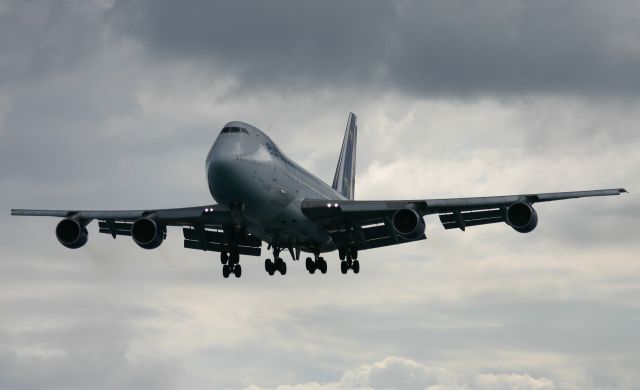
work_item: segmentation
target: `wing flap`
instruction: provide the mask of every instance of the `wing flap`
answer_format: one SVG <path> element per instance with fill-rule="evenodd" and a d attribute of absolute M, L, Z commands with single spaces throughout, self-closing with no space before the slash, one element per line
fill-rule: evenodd
<path fill-rule="evenodd" d="M 440 214 L 439 218 L 445 229 L 449 229 L 458 228 L 462 230 L 469 226 L 475 226 L 500 222 L 504 222 L 503 210 L 499 209 L 494 209 L 490 210 L 472 211 L 462 212 L 456 211 L 456 212 L 444 214 Z"/>
<path fill-rule="evenodd" d="M 262 242 L 259 238 L 249 234 L 239 237 L 230 237 L 223 231 L 205 229 L 201 224 L 194 227 L 183 228 L 184 242 L 184 248 L 197 249 L 205 251 L 226 252 L 237 251 L 240 255 L 260 256 Z"/>
<path fill-rule="evenodd" d="M 131 226 L 134 224 L 130 222 L 119 222 L 109 219 L 98 222 L 99 228 L 99 232 L 112 235 L 115 239 L 116 235 L 131 236 Z"/>
<path fill-rule="evenodd" d="M 427 239 L 425 235 L 415 239 L 408 239 L 395 234 L 389 220 L 385 220 L 379 219 L 379 220 L 362 224 L 355 224 L 343 225 L 332 228 L 328 228 L 334 242 L 340 247 L 352 247 L 361 250 L 371 249 L 386 246 L 399 244 Z"/>
<path fill-rule="evenodd" d="M 206 243 L 204 250 L 201 243 L 197 241 L 185 240 L 184 243 L 184 248 L 189 249 L 194 249 L 207 251 L 224 252 L 229 252 L 233 250 L 237 250 L 240 255 L 256 256 L 260 256 L 261 252 L 261 248 L 250 247 L 242 246 L 233 247 L 227 244 L 217 243 Z"/>

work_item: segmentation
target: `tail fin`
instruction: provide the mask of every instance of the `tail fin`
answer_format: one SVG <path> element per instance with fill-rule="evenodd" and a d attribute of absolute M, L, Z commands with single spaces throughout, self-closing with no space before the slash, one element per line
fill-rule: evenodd
<path fill-rule="evenodd" d="M 356 148 L 357 138 L 357 126 L 356 124 L 357 118 L 355 114 L 349 113 L 347 124 L 339 159 L 332 186 L 334 189 L 348 199 L 354 199 L 355 185 Z"/>

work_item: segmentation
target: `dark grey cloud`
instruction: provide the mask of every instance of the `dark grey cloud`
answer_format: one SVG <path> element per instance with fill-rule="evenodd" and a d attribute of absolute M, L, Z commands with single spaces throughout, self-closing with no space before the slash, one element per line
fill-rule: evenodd
<path fill-rule="evenodd" d="M 564 388 L 638 388 L 638 267 L 638 147 L 637 50 L 637 4 L 584 2 L 278 2 L 52 2 L 0 1 L 0 210 L 0 383 L 2 388 L 235 388 L 302 383 L 298 388 L 406 387 L 402 377 L 415 372 L 419 385 L 431 383 L 431 367 L 446 365 L 454 383 L 472 388 L 515 388 L 519 382 Z M 300 264 L 291 263 L 287 278 L 267 278 L 259 258 L 243 259 L 243 279 L 223 281 L 215 254 L 184 250 L 179 229 L 170 229 L 168 241 L 156 251 L 143 251 L 127 238 L 114 240 L 90 227 L 90 243 L 79 251 L 67 251 L 54 238 L 55 219 L 8 217 L 9 208 L 143 208 L 187 206 L 211 201 L 204 179 L 203 158 L 223 123 L 233 119 L 248 121 L 267 131 L 289 156 L 327 180 L 332 175 L 348 110 L 360 117 L 358 198 L 412 198 L 581 189 L 625 185 L 632 193 L 626 197 L 569 201 L 539 206 L 540 226 L 532 235 L 520 235 L 504 225 L 445 232 L 435 218 L 428 219 L 428 241 L 366 252 L 358 279 L 339 275 L 337 255 L 328 255 L 330 274 L 310 277 Z M 488 385 L 456 375 L 460 371 L 506 376 Z"/>
<path fill-rule="evenodd" d="M 191 1 L 185 6 L 171 2 L 117 1 L 107 17 L 114 31 L 139 40 L 154 60 L 200 59 L 213 66 L 215 72 L 229 73 L 241 80 L 241 86 L 250 90 L 276 86 L 280 89 L 351 87 L 367 90 L 394 89 L 420 96 L 450 95 L 464 98 L 473 95 L 548 93 L 557 94 L 637 94 L 640 90 L 640 49 L 637 45 L 640 34 L 637 28 L 640 8 L 636 2 L 624 0 L 613 2 L 565 0 L 561 1 L 524 1 L 482 0 L 478 1 L 393 2 L 379 1 L 358 2 L 236 1 L 215 2 Z"/>
<path fill-rule="evenodd" d="M 35 85 L 40 82 L 44 82 L 52 75 L 76 70 L 89 57 L 97 52 L 103 39 L 102 30 L 99 25 L 101 8 L 91 4 L 63 0 L 57 3 L 33 1 L 4 1 L 0 7 L 0 73 L 0 88 L 10 84 L 23 83 Z"/>

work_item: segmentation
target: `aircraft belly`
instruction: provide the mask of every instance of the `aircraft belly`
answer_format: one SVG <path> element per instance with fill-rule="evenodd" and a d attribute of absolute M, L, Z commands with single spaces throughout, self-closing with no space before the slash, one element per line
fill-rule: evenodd
<path fill-rule="evenodd" d="M 284 247 L 292 246 L 299 247 L 303 250 L 310 251 L 317 247 L 323 252 L 334 249 L 332 239 L 328 232 L 319 225 L 309 220 L 301 211 L 300 205 L 301 199 L 297 199 L 282 208 L 275 218 L 265 222 L 247 213 L 247 230 L 252 234 L 267 242 Z"/>

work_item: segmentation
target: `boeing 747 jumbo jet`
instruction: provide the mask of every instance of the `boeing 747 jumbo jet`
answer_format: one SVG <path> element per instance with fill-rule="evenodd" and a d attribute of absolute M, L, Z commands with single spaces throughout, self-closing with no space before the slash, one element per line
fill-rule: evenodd
<path fill-rule="evenodd" d="M 280 255 L 283 250 L 288 250 L 293 260 L 299 260 L 301 251 L 313 254 L 304 261 L 309 273 L 327 273 L 327 262 L 320 254 L 338 250 L 342 275 L 351 270 L 357 274 L 360 269 L 358 255 L 360 251 L 426 239 L 424 215 L 437 214 L 444 228 L 464 230 L 472 226 L 504 222 L 518 232 L 527 233 L 536 229 L 538 218 L 533 203 L 585 197 L 618 195 L 627 191 L 623 188 L 585 191 L 466 198 L 370 201 L 354 200 L 357 130 L 355 114 L 350 113 L 332 186 L 328 185 L 287 157 L 267 135 L 252 125 L 242 122 L 229 122 L 223 128 L 208 153 L 205 166 L 209 190 L 216 204 L 184 208 L 107 211 L 13 209 L 11 215 L 61 217 L 55 231 L 58 241 L 67 248 L 77 249 L 86 244 L 88 239 L 87 224 L 98 219 L 99 232 L 111 235 L 114 239 L 118 236 L 131 236 L 135 243 L 145 249 L 158 248 L 166 237 L 168 225 L 182 227 L 185 248 L 220 252 L 223 277 L 241 277 L 240 255 L 260 256 L 263 240 L 273 252 L 273 259 L 265 259 L 265 270 L 270 275 L 287 273 L 287 265 Z"/>

